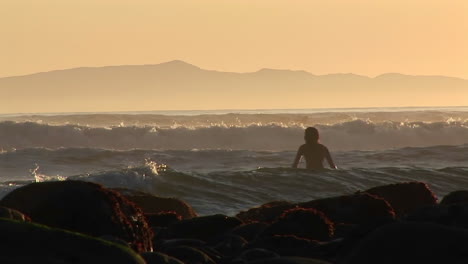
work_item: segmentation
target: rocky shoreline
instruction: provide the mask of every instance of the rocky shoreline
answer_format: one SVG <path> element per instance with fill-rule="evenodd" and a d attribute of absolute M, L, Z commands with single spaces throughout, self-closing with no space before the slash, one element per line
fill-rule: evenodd
<path fill-rule="evenodd" d="M 1 263 L 71 263 L 226 264 L 318 264 L 335 263 L 339 264 L 392 263 L 468 263 L 468 191 L 459 191 L 448 194 L 440 201 L 427 185 L 421 182 L 405 182 L 377 187 L 352 194 L 296 203 L 285 201 L 274 201 L 239 213 L 235 216 L 218 215 L 198 216 L 190 205 L 180 199 L 159 197 L 129 189 L 110 189 L 94 183 L 68 180 L 53 182 L 33 183 L 13 190 L 0 201 Z"/>

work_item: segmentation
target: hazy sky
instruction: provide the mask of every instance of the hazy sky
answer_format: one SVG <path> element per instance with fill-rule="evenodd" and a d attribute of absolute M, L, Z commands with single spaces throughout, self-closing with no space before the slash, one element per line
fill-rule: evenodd
<path fill-rule="evenodd" d="M 468 0 L 166 0 L 0 0 L 0 77 L 84 66 L 97 66 L 131 64 L 155 64 L 176 59 L 183 60 L 206 69 L 241 72 L 255 71 L 261 68 L 302 69 L 317 74 L 348 72 L 372 76 L 388 72 L 428 75 L 444 75 L 468 78 Z"/>

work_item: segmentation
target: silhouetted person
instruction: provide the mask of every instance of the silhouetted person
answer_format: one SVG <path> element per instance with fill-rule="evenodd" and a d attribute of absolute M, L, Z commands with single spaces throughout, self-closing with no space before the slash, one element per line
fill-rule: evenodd
<path fill-rule="evenodd" d="M 300 146 L 298 150 L 292 166 L 293 168 L 297 168 L 299 162 L 302 156 L 304 156 L 306 163 L 306 169 L 324 169 L 323 162 L 326 159 L 328 163 L 331 168 L 335 169 L 337 168 L 334 163 L 327 147 L 319 143 L 319 133 L 317 129 L 313 127 L 309 127 L 305 130 L 305 134 L 304 138 L 306 143 Z"/>

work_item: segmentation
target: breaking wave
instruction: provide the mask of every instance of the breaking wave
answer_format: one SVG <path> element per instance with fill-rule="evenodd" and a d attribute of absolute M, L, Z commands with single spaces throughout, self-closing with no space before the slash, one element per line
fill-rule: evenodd
<path fill-rule="evenodd" d="M 306 125 L 262 124 L 238 125 L 218 125 L 199 127 L 178 126 L 174 127 L 140 126 L 93 127 L 76 125 L 53 125 L 34 122 L 25 122 L 5 121 L 0 123 L 0 149 L 8 150 L 26 148 L 72 148 L 99 148 L 120 150 L 143 149 L 176 150 L 205 149 L 254 150 L 269 150 L 273 151 L 294 150 L 303 142 L 303 132 Z M 321 142 L 334 151 L 357 150 L 377 150 L 408 147 L 422 147 L 440 145 L 460 145 L 468 143 L 468 121 L 451 120 L 442 122 L 398 122 L 394 121 L 376 122 L 358 119 L 329 125 L 325 124 L 314 124 L 321 132 Z"/>

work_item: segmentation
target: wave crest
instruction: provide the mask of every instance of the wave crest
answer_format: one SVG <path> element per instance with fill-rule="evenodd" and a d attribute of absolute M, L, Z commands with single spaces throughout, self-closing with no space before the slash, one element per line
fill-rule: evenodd
<path fill-rule="evenodd" d="M 269 150 L 295 150 L 303 141 L 304 126 L 300 125 L 291 126 L 270 124 L 266 125 L 233 126 L 219 125 L 197 128 L 180 126 L 171 128 L 164 128 L 153 126 L 145 126 L 91 127 L 75 125 L 51 125 L 32 122 L 20 122 L 6 121 L 0 123 L 0 149 L 16 149 L 37 147 L 50 148 L 70 147 L 89 148 L 100 148 L 121 150 L 138 149 L 184 150 L 193 149 Z M 430 122 L 398 122 L 390 121 L 377 123 L 363 120 L 355 120 L 329 125 L 317 125 L 321 135 L 321 142 L 333 150 L 376 150 L 407 147 L 421 147 L 439 145 L 460 145 L 468 143 L 468 121 Z"/>

